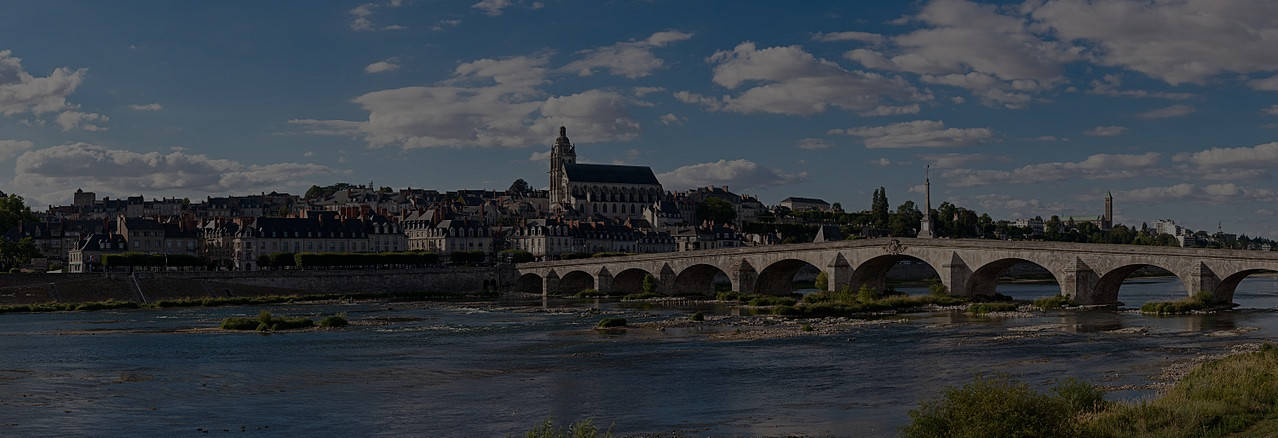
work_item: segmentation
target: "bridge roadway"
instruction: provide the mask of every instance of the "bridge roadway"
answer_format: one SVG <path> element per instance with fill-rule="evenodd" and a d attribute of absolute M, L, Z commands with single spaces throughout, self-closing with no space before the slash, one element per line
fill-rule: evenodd
<path fill-rule="evenodd" d="M 590 288 L 608 292 L 638 293 L 646 275 L 652 275 L 657 282 L 657 292 L 670 295 L 712 294 L 715 282 L 729 282 L 732 290 L 747 293 L 785 294 L 792 291 L 795 274 L 808 265 L 828 274 L 830 291 L 848 286 L 857 291 L 864 285 L 883 290 L 887 272 L 895 263 L 912 259 L 929 265 L 952 294 L 965 296 L 994 294 L 999 276 L 1011 266 L 1023 262 L 1035 263 L 1052 273 L 1062 292 L 1081 304 L 1117 304 L 1119 289 L 1125 278 L 1144 266 L 1154 266 L 1171 272 L 1185 284 L 1187 296 L 1200 291 L 1210 292 L 1218 302 L 1231 302 L 1236 286 L 1247 276 L 1264 272 L 1278 272 L 1278 252 L 1198 249 L 1128 245 L 953 239 L 879 238 L 875 239 L 780 245 L 525 263 L 515 266 L 520 276 L 514 287 L 524 292 L 573 293 Z"/>

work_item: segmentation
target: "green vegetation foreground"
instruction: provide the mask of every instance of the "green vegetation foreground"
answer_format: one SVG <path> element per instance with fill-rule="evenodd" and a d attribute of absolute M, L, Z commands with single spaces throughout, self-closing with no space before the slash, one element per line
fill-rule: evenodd
<path fill-rule="evenodd" d="M 1059 383 L 1051 394 L 1038 393 L 1025 384 L 1002 378 L 980 378 L 964 386 L 947 390 L 940 398 L 922 403 L 919 408 L 911 412 L 912 423 L 904 429 L 903 435 L 909 437 L 982 437 L 1005 436 L 1068 437 L 1174 437 L 1275 436 L 1278 432 L 1278 349 L 1268 343 L 1260 351 L 1234 355 L 1200 365 L 1170 389 L 1153 399 L 1122 403 L 1104 402 L 1100 389 L 1071 379 Z"/>

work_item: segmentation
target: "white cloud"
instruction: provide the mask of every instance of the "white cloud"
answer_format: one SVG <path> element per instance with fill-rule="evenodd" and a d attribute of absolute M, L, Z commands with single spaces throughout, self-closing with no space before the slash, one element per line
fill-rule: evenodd
<path fill-rule="evenodd" d="M 577 52 L 582 58 L 563 66 L 563 70 L 586 76 L 592 75 L 596 69 L 603 69 L 614 75 L 633 79 L 649 75 L 663 66 L 665 62 L 653 53 L 653 49 L 666 46 L 671 43 L 690 39 L 694 34 L 671 30 L 654 33 L 645 40 L 620 42 L 611 45 Z"/>
<path fill-rule="evenodd" d="M 393 71 L 398 69 L 400 67 L 394 57 L 389 59 L 375 62 L 368 65 L 364 68 L 364 71 L 369 74 L 373 74 Z"/>
<path fill-rule="evenodd" d="M 472 8 L 481 10 L 485 14 L 491 16 L 498 16 L 502 14 L 506 8 L 513 6 L 514 2 L 510 0 L 483 0 L 471 5 Z"/>
<path fill-rule="evenodd" d="M 444 19 L 439 21 L 431 27 L 431 30 L 436 31 L 443 31 L 447 29 L 452 28 L 459 26 L 463 21 L 459 19 Z"/>
<path fill-rule="evenodd" d="M 994 132 L 987 128 L 946 128 L 942 121 L 918 120 L 883 126 L 840 129 L 829 130 L 828 135 L 839 134 L 864 138 L 865 147 L 873 149 L 880 148 L 952 147 L 963 146 L 982 143 L 992 140 Z"/>
<path fill-rule="evenodd" d="M 943 154 L 922 154 L 918 156 L 934 168 L 960 168 L 974 162 L 985 162 L 998 161 L 1001 159 L 983 154 L 947 153 Z"/>
<path fill-rule="evenodd" d="M 1127 128 L 1120 126 L 1097 126 L 1082 133 L 1085 135 L 1102 137 L 1117 136 L 1126 132 Z"/>
<path fill-rule="evenodd" d="M 363 122 L 335 120 L 295 119 L 291 119 L 288 123 L 305 127 L 302 132 L 315 135 L 348 136 L 359 136 L 362 132 Z"/>
<path fill-rule="evenodd" d="M 1265 168 L 1278 166 L 1278 142 L 1272 142 L 1249 147 L 1214 148 L 1192 153 L 1181 153 L 1174 156 L 1173 160 L 1177 162 L 1185 162 L 1203 168 L 1209 169 L 1258 167 Z"/>
<path fill-rule="evenodd" d="M 26 113 L 38 115 L 58 111 L 75 107 L 66 102 L 66 98 L 78 88 L 87 73 L 85 69 L 72 69 L 64 67 L 55 68 L 48 76 L 42 77 L 33 76 L 22 67 L 20 58 L 13 56 L 10 50 L 0 50 L 0 114 L 7 116 Z"/>
<path fill-rule="evenodd" d="M 30 141 L 24 140 L 0 140 L 0 161 L 4 161 L 9 159 L 32 148 L 34 144 Z"/>
<path fill-rule="evenodd" d="M 1242 0 L 1230 1 L 1196 0 L 1158 1 L 1132 0 L 1089 2 L 1074 0 L 1057 0 L 1043 3 L 1041 7 L 1032 8 L 1032 17 L 1061 40 L 1089 42 L 1096 60 L 1101 64 L 1128 68 L 1175 85 L 1185 83 L 1202 83 L 1214 75 L 1225 72 L 1249 73 L 1278 70 L 1278 4 L 1268 0 Z"/>
<path fill-rule="evenodd" d="M 763 167 L 749 160 L 737 159 L 695 164 L 680 167 L 669 172 L 663 173 L 657 176 L 665 188 L 676 190 L 714 185 L 727 185 L 743 189 L 757 188 L 791 183 L 806 179 L 806 173 L 788 174 L 776 170 Z"/>
<path fill-rule="evenodd" d="M 1178 200 L 1188 200 L 1212 203 L 1222 203 L 1238 201 L 1249 201 L 1272 202 L 1278 199 L 1278 192 L 1268 189 L 1241 186 L 1231 183 L 1210 184 L 1200 187 L 1185 183 L 1170 186 L 1157 186 L 1134 189 L 1115 193 L 1115 197 L 1129 202 L 1164 202 Z"/>
<path fill-rule="evenodd" d="M 247 164 L 231 160 L 214 159 L 204 155 L 179 152 L 161 153 L 157 152 L 141 153 L 81 143 L 56 146 L 25 152 L 16 161 L 13 187 L 47 200 L 58 198 L 69 199 L 71 191 L 78 187 L 92 187 L 101 192 L 120 194 L 145 194 L 153 196 L 203 196 L 207 194 L 235 191 L 248 192 L 254 191 L 304 188 L 311 183 L 308 177 L 334 174 L 334 170 L 322 165 L 297 163 Z"/>
<path fill-rule="evenodd" d="M 1266 114 L 1271 115 L 1278 116 L 1278 105 L 1270 105 L 1272 106 L 1262 109 L 1261 111 Z"/>
<path fill-rule="evenodd" d="M 878 158 L 880 159 L 870 161 L 870 164 L 880 167 L 887 167 L 892 165 L 893 163 L 892 161 L 886 158 Z"/>
<path fill-rule="evenodd" d="M 795 146 L 800 149 L 809 150 L 827 149 L 832 146 L 824 139 L 820 138 L 805 138 L 798 141 Z"/>
<path fill-rule="evenodd" d="M 806 115 L 824 112 L 831 107 L 852 111 L 872 111 L 886 102 L 928 101 L 932 96 L 921 92 L 901 78 L 860 71 L 847 70 L 833 62 L 815 57 L 798 46 L 790 46 L 759 49 L 751 42 L 743 42 L 730 51 L 718 51 L 707 59 L 713 66 L 713 83 L 729 89 L 746 88 L 735 96 L 724 96 L 718 99 L 685 92 L 682 97 L 676 92 L 676 97 L 683 101 L 700 103 L 712 111 L 723 110 L 742 113 L 762 112 L 795 115 Z"/>
<path fill-rule="evenodd" d="M 529 158 L 529 161 L 539 162 L 541 161 L 545 161 L 549 160 L 551 153 L 550 151 L 538 151 L 532 153 Z"/>
<path fill-rule="evenodd" d="M 1156 167 L 1161 159 L 1161 154 L 1153 152 L 1142 154 L 1096 154 L 1078 162 L 1051 162 L 1032 164 L 1009 170 L 986 170 L 957 168 L 945 171 L 944 175 L 952 186 L 967 187 L 994 184 L 1021 184 L 1064 180 L 1073 178 L 1096 179 L 1115 179 L 1139 176 L 1145 171 Z"/>
<path fill-rule="evenodd" d="M 1253 89 L 1265 91 L 1278 91 L 1278 74 L 1267 78 L 1255 79 L 1248 82 L 1248 85 Z"/>
<path fill-rule="evenodd" d="M 397 25 L 378 26 L 372 20 L 375 10 L 382 6 L 375 3 L 363 3 L 347 12 L 351 16 L 350 29 L 356 31 L 400 30 L 406 30 L 407 26 Z M 402 5 L 402 1 L 393 0 L 388 3 L 385 6 L 394 8 Z"/>
<path fill-rule="evenodd" d="M 135 111 L 159 111 L 163 109 L 162 105 L 158 103 L 151 103 L 149 104 L 134 104 L 128 105 L 128 108 Z"/>
<path fill-rule="evenodd" d="M 911 105 L 895 106 L 879 106 L 869 111 L 865 111 L 858 113 L 858 115 L 865 116 L 891 116 L 900 115 L 917 114 L 920 110 L 920 106 L 917 104 L 909 104 Z"/>
<path fill-rule="evenodd" d="M 1102 95 L 1116 97 L 1155 98 L 1171 100 L 1185 100 L 1195 96 L 1191 93 L 1153 91 L 1133 89 L 1122 89 L 1121 84 L 1122 80 L 1121 75 L 1115 74 L 1106 74 L 1100 79 L 1091 81 L 1091 89 L 1087 90 L 1089 94 Z"/>
<path fill-rule="evenodd" d="M 632 88 L 632 93 L 637 97 L 643 97 L 649 94 L 663 91 L 666 89 L 663 87 L 655 87 L 641 86 Z"/>
<path fill-rule="evenodd" d="M 844 32 L 814 33 L 811 38 L 813 41 L 826 42 L 855 41 L 873 44 L 880 44 L 885 40 L 883 36 L 878 34 L 865 32 L 850 31 Z"/>
<path fill-rule="evenodd" d="M 109 117 L 98 113 L 85 113 L 74 111 L 64 111 L 57 116 L 56 121 L 63 131 L 67 131 L 78 128 L 87 131 L 99 131 L 106 130 L 102 123 L 109 121 Z"/>
<path fill-rule="evenodd" d="M 1153 110 L 1137 114 L 1136 117 L 1143 119 L 1159 119 L 1180 117 L 1188 115 L 1194 112 L 1195 108 L 1191 106 L 1182 104 L 1179 104 Z"/>
<path fill-rule="evenodd" d="M 1062 73 L 1064 64 L 1081 59 L 1081 49 L 1066 43 L 1044 40 L 1025 17 L 1001 12 L 996 5 L 978 4 L 960 0 L 936 0 L 926 4 L 918 14 L 905 19 L 923 24 L 922 28 L 905 34 L 891 37 L 885 50 L 857 49 L 845 53 L 844 57 L 872 69 L 910 72 L 920 74 L 925 82 L 968 89 L 988 104 L 1016 108 L 1024 107 L 1032 98 L 1030 94 L 1051 88 L 1065 81 Z"/>
<path fill-rule="evenodd" d="M 686 118 L 677 115 L 673 113 L 668 113 L 660 116 L 659 121 L 664 125 L 682 125 L 686 120 Z"/>

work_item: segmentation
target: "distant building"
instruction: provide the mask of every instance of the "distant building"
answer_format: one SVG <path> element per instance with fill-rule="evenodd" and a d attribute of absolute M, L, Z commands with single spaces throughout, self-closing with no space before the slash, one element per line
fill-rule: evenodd
<path fill-rule="evenodd" d="M 80 242 L 78 246 L 68 252 L 67 272 L 74 273 L 95 272 L 103 270 L 102 264 L 102 256 L 108 254 L 116 254 L 126 252 L 128 248 L 127 243 L 123 236 L 116 234 L 93 233 L 89 235 Z"/>
<path fill-rule="evenodd" d="M 814 198 L 792 197 L 788 197 L 781 201 L 780 205 L 794 211 L 816 211 L 827 212 L 831 210 L 831 205 L 827 202 L 823 200 Z"/>

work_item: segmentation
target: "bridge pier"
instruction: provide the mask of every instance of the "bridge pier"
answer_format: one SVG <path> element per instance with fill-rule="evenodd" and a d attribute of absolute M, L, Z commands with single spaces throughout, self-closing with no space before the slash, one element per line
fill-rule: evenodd
<path fill-rule="evenodd" d="M 853 273 L 853 268 L 847 260 L 840 253 L 831 263 L 826 270 L 827 280 L 827 292 L 833 292 L 838 291 L 846 286 L 850 286 L 851 280 Z"/>
<path fill-rule="evenodd" d="M 738 263 L 733 265 L 728 275 L 735 290 L 740 293 L 745 294 L 755 293 L 758 276 L 758 274 L 754 267 L 744 260 L 742 260 Z"/>
<path fill-rule="evenodd" d="M 676 281 L 677 275 L 669 264 L 663 264 L 662 268 L 657 272 L 656 278 L 658 283 L 657 287 L 657 291 L 665 295 L 674 295 L 676 291 Z"/>
<path fill-rule="evenodd" d="M 1078 304 L 1085 305 L 1116 304 L 1116 294 L 1112 297 L 1101 291 L 1099 286 L 1100 278 L 1092 268 L 1080 260 L 1076 259 L 1074 263 L 1066 268 L 1060 277 L 1061 295 L 1069 297 Z"/>
<path fill-rule="evenodd" d="M 1199 262 L 1188 274 L 1183 276 L 1179 273 L 1177 273 L 1185 284 L 1188 293 L 1191 297 L 1200 292 L 1206 292 L 1212 295 L 1213 302 L 1232 302 L 1232 290 L 1227 292 L 1220 289 L 1222 281 L 1205 263 Z"/>
<path fill-rule="evenodd" d="M 548 298 L 550 291 L 557 290 L 559 286 L 559 276 L 552 270 L 543 277 L 542 286 L 542 296 Z"/>
<path fill-rule="evenodd" d="M 614 277 L 606 267 L 602 267 L 598 273 L 594 277 L 595 283 L 593 286 L 595 290 L 609 294 L 613 292 L 613 281 Z"/>
<path fill-rule="evenodd" d="M 966 296 L 972 296 L 976 294 L 975 290 L 968 287 L 968 280 L 972 274 L 972 270 L 968 266 L 965 261 L 960 258 L 957 253 L 953 253 L 948 262 L 942 264 L 941 269 L 937 272 L 943 285 L 945 286 L 951 295 Z M 877 281 L 884 282 L 884 278 Z"/>

